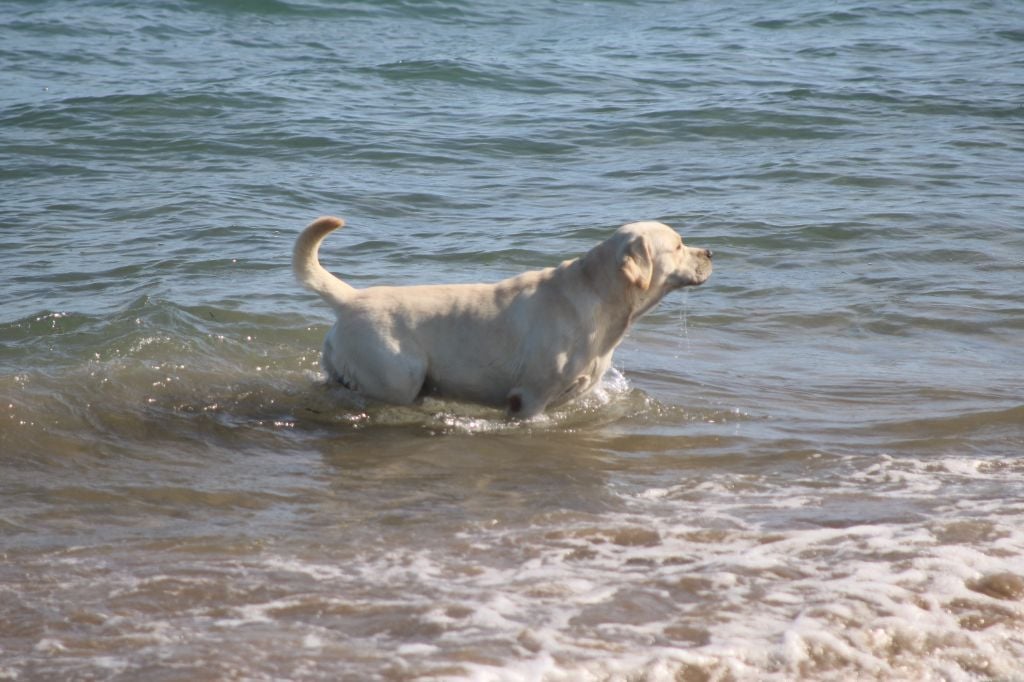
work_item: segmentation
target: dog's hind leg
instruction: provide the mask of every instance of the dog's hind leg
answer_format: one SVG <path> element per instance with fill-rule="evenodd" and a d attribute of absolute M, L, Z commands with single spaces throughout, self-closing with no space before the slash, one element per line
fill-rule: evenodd
<path fill-rule="evenodd" d="M 353 358 L 351 370 L 359 387 L 359 392 L 373 399 L 397 405 L 410 405 L 419 401 L 427 374 L 427 360 L 417 354 L 406 352 L 392 352 L 387 349 L 378 347 L 369 353 L 361 354 L 361 358 Z"/>
<path fill-rule="evenodd" d="M 322 364 L 331 379 L 364 397 L 391 404 L 408 405 L 415 403 L 420 397 L 427 374 L 427 359 L 414 348 L 401 349 L 389 339 L 378 337 L 366 339 L 359 343 L 351 343 L 354 334 L 337 338 L 332 333 L 324 342 Z"/>

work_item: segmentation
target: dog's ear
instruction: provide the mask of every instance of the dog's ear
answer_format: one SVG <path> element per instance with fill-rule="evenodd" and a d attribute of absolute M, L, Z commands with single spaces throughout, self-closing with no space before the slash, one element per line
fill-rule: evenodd
<path fill-rule="evenodd" d="M 623 247 L 620 259 L 620 267 L 626 278 L 631 284 L 637 286 L 642 291 L 646 291 L 650 286 L 653 275 L 653 259 L 649 242 L 641 234 L 633 238 Z"/>

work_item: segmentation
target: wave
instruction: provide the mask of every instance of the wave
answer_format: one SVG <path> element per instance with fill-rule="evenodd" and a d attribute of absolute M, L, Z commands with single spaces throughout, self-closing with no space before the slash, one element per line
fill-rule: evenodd
<path fill-rule="evenodd" d="M 374 17 L 430 21 L 442 24 L 475 25 L 515 25 L 524 20 L 515 8 L 498 5 L 491 7 L 461 0 L 429 0 L 423 3 L 412 0 L 387 0 L 337 3 L 320 0 L 189 0 L 185 5 L 198 11 L 243 16 L 265 16 L 273 18 L 356 19 Z"/>
<path fill-rule="evenodd" d="M 326 385 L 319 367 L 319 347 L 328 326 L 292 313 L 259 313 L 207 305 L 187 306 L 144 296 L 109 315 L 45 311 L 0 326 L 0 400 L 22 428 L 6 434 L 6 448 L 39 453 L 40 438 L 55 448 L 58 460 L 68 441 L 93 441 L 130 453 L 149 443 L 173 449 L 185 442 L 245 447 L 255 431 L 281 448 L 289 448 L 296 438 L 313 441 L 372 428 L 417 430 L 434 434 L 569 431 L 637 420 L 650 424 L 675 421 L 679 416 L 634 388 L 622 374 L 612 370 L 596 393 L 539 419 L 524 423 L 508 422 L 498 410 L 433 400 L 411 407 L 369 405 L 342 389 Z"/>

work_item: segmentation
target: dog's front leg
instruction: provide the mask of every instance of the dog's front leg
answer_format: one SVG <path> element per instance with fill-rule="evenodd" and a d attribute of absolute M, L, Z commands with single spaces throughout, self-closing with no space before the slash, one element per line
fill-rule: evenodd
<path fill-rule="evenodd" d="M 587 363 L 572 363 L 567 367 L 564 362 L 552 371 L 545 373 L 534 372 L 532 382 L 528 377 L 523 384 L 510 390 L 506 398 L 506 414 L 509 419 L 527 420 L 544 412 L 548 407 L 561 405 L 586 393 L 592 389 L 610 364 L 611 352 L 605 356 L 594 359 Z M 575 373 L 575 379 L 570 379 Z"/>
<path fill-rule="evenodd" d="M 567 387 L 560 391 L 557 387 L 553 390 L 538 391 L 523 387 L 514 388 L 508 394 L 506 406 L 506 414 L 508 418 L 520 420 L 528 420 L 544 412 L 549 405 L 556 405 L 564 403 L 582 393 L 590 382 L 589 376 L 581 375 Z"/>

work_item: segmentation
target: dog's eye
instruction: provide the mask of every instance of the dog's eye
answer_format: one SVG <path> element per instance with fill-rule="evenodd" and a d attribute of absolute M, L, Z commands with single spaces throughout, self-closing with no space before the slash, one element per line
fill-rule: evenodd
<path fill-rule="evenodd" d="M 676 251 L 681 250 L 682 250 L 683 246 L 683 243 L 681 242 L 680 241 L 677 245 Z"/>

